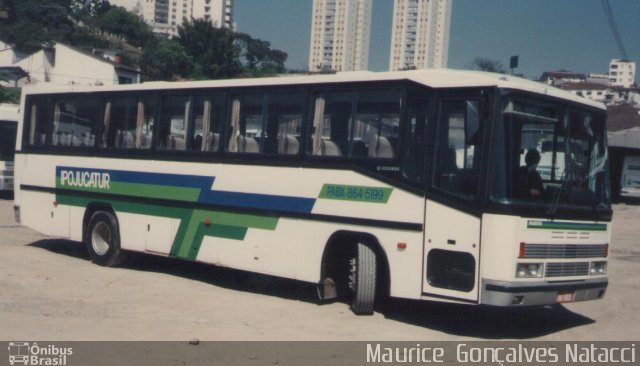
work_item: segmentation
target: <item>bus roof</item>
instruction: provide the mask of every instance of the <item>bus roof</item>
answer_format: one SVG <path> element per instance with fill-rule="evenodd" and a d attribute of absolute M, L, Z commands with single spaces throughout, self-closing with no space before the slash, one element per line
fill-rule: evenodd
<path fill-rule="evenodd" d="M 352 82 L 408 80 L 433 88 L 490 87 L 513 89 L 560 98 L 602 109 L 606 109 L 603 104 L 570 93 L 552 86 L 522 78 L 513 76 L 479 71 L 444 69 L 425 69 L 417 70 L 386 72 L 372 72 L 368 71 L 344 72 L 333 74 L 300 75 L 262 78 L 245 78 L 221 80 L 167 82 L 148 82 L 141 84 L 135 84 L 104 86 L 29 86 L 24 89 L 29 94 L 43 94 L 65 92 L 125 91 L 130 90 L 165 90 L 170 89 L 263 86 L 296 85 L 313 84 L 326 84 L 346 82 Z"/>
<path fill-rule="evenodd" d="M 14 104 L 0 104 L 0 120 L 5 121 L 18 121 L 19 113 L 19 106 Z"/>

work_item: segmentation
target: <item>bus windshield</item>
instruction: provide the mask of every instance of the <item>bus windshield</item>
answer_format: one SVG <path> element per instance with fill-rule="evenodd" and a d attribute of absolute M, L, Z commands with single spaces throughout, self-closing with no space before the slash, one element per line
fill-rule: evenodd
<path fill-rule="evenodd" d="M 14 161 L 15 147 L 16 130 L 17 126 L 15 122 L 0 121 L 0 160 L 7 161 Z"/>
<path fill-rule="evenodd" d="M 606 218 L 610 213 L 610 199 L 608 175 L 608 157 L 606 143 L 605 114 L 526 98 L 508 97 L 503 101 L 497 134 L 499 139 L 495 145 L 496 168 L 493 174 L 492 199 L 495 203 L 499 203 L 525 207 L 552 219 L 559 211 L 578 210 L 591 212 L 595 220 Z"/>

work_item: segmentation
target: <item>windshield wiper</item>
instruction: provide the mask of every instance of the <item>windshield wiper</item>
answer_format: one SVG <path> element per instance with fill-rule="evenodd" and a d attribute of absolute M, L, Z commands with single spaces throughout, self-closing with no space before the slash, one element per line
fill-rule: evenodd
<path fill-rule="evenodd" d="M 561 191 L 565 188 L 560 187 L 554 190 L 554 194 L 549 208 L 546 213 L 546 214 L 550 216 L 550 219 L 553 219 L 557 210 L 558 205 L 559 205 Z"/>
<path fill-rule="evenodd" d="M 567 189 L 567 185 L 565 181 L 564 185 L 563 183 L 566 173 L 566 168 L 562 173 L 560 177 L 557 181 L 560 182 L 560 187 L 554 190 L 554 191 L 550 207 L 549 208 L 546 213 L 546 214 L 550 216 L 550 219 L 553 219 L 556 213 L 559 204 L 561 191 L 564 189 Z"/>

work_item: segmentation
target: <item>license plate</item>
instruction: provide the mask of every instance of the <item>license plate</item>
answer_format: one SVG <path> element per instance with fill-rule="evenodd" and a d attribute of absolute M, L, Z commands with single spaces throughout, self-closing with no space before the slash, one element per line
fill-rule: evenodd
<path fill-rule="evenodd" d="M 574 300 L 574 293 L 572 292 L 568 292 L 566 293 L 558 293 L 557 295 L 556 302 L 560 303 L 573 302 Z"/>

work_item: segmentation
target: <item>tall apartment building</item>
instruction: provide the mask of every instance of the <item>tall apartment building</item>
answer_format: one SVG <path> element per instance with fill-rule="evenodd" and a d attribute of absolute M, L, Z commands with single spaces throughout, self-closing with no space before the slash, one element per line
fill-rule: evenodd
<path fill-rule="evenodd" d="M 169 37 L 176 36 L 178 27 L 186 20 L 195 19 L 204 19 L 210 21 L 215 28 L 233 28 L 233 0 L 139 0 L 143 20 L 152 26 L 154 33 L 163 34 Z"/>
<path fill-rule="evenodd" d="M 619 87 L 628 88 L 632 87 L 635 83 L 636 63 L 628 60 L 620 59 L 615 59 L 610 61 L 609 72 L 610 85 L 613 87 Z"/>
<path fill-rule="evenodd" d="M 309 71 L 314 72 L 326 70 L 339 71 L 349 71 L 368 70 L 369 47 L 371 26 L 372 0 L 314 0 L 309 59 Z"/>
<path fill-rule="evenodd" d="M 397 70 L 414 68 L 418 69 L 447 67 L 451 16 L 451 0 L 395 0 L 394 9 L 390 61 L 390 70 Z"/>

